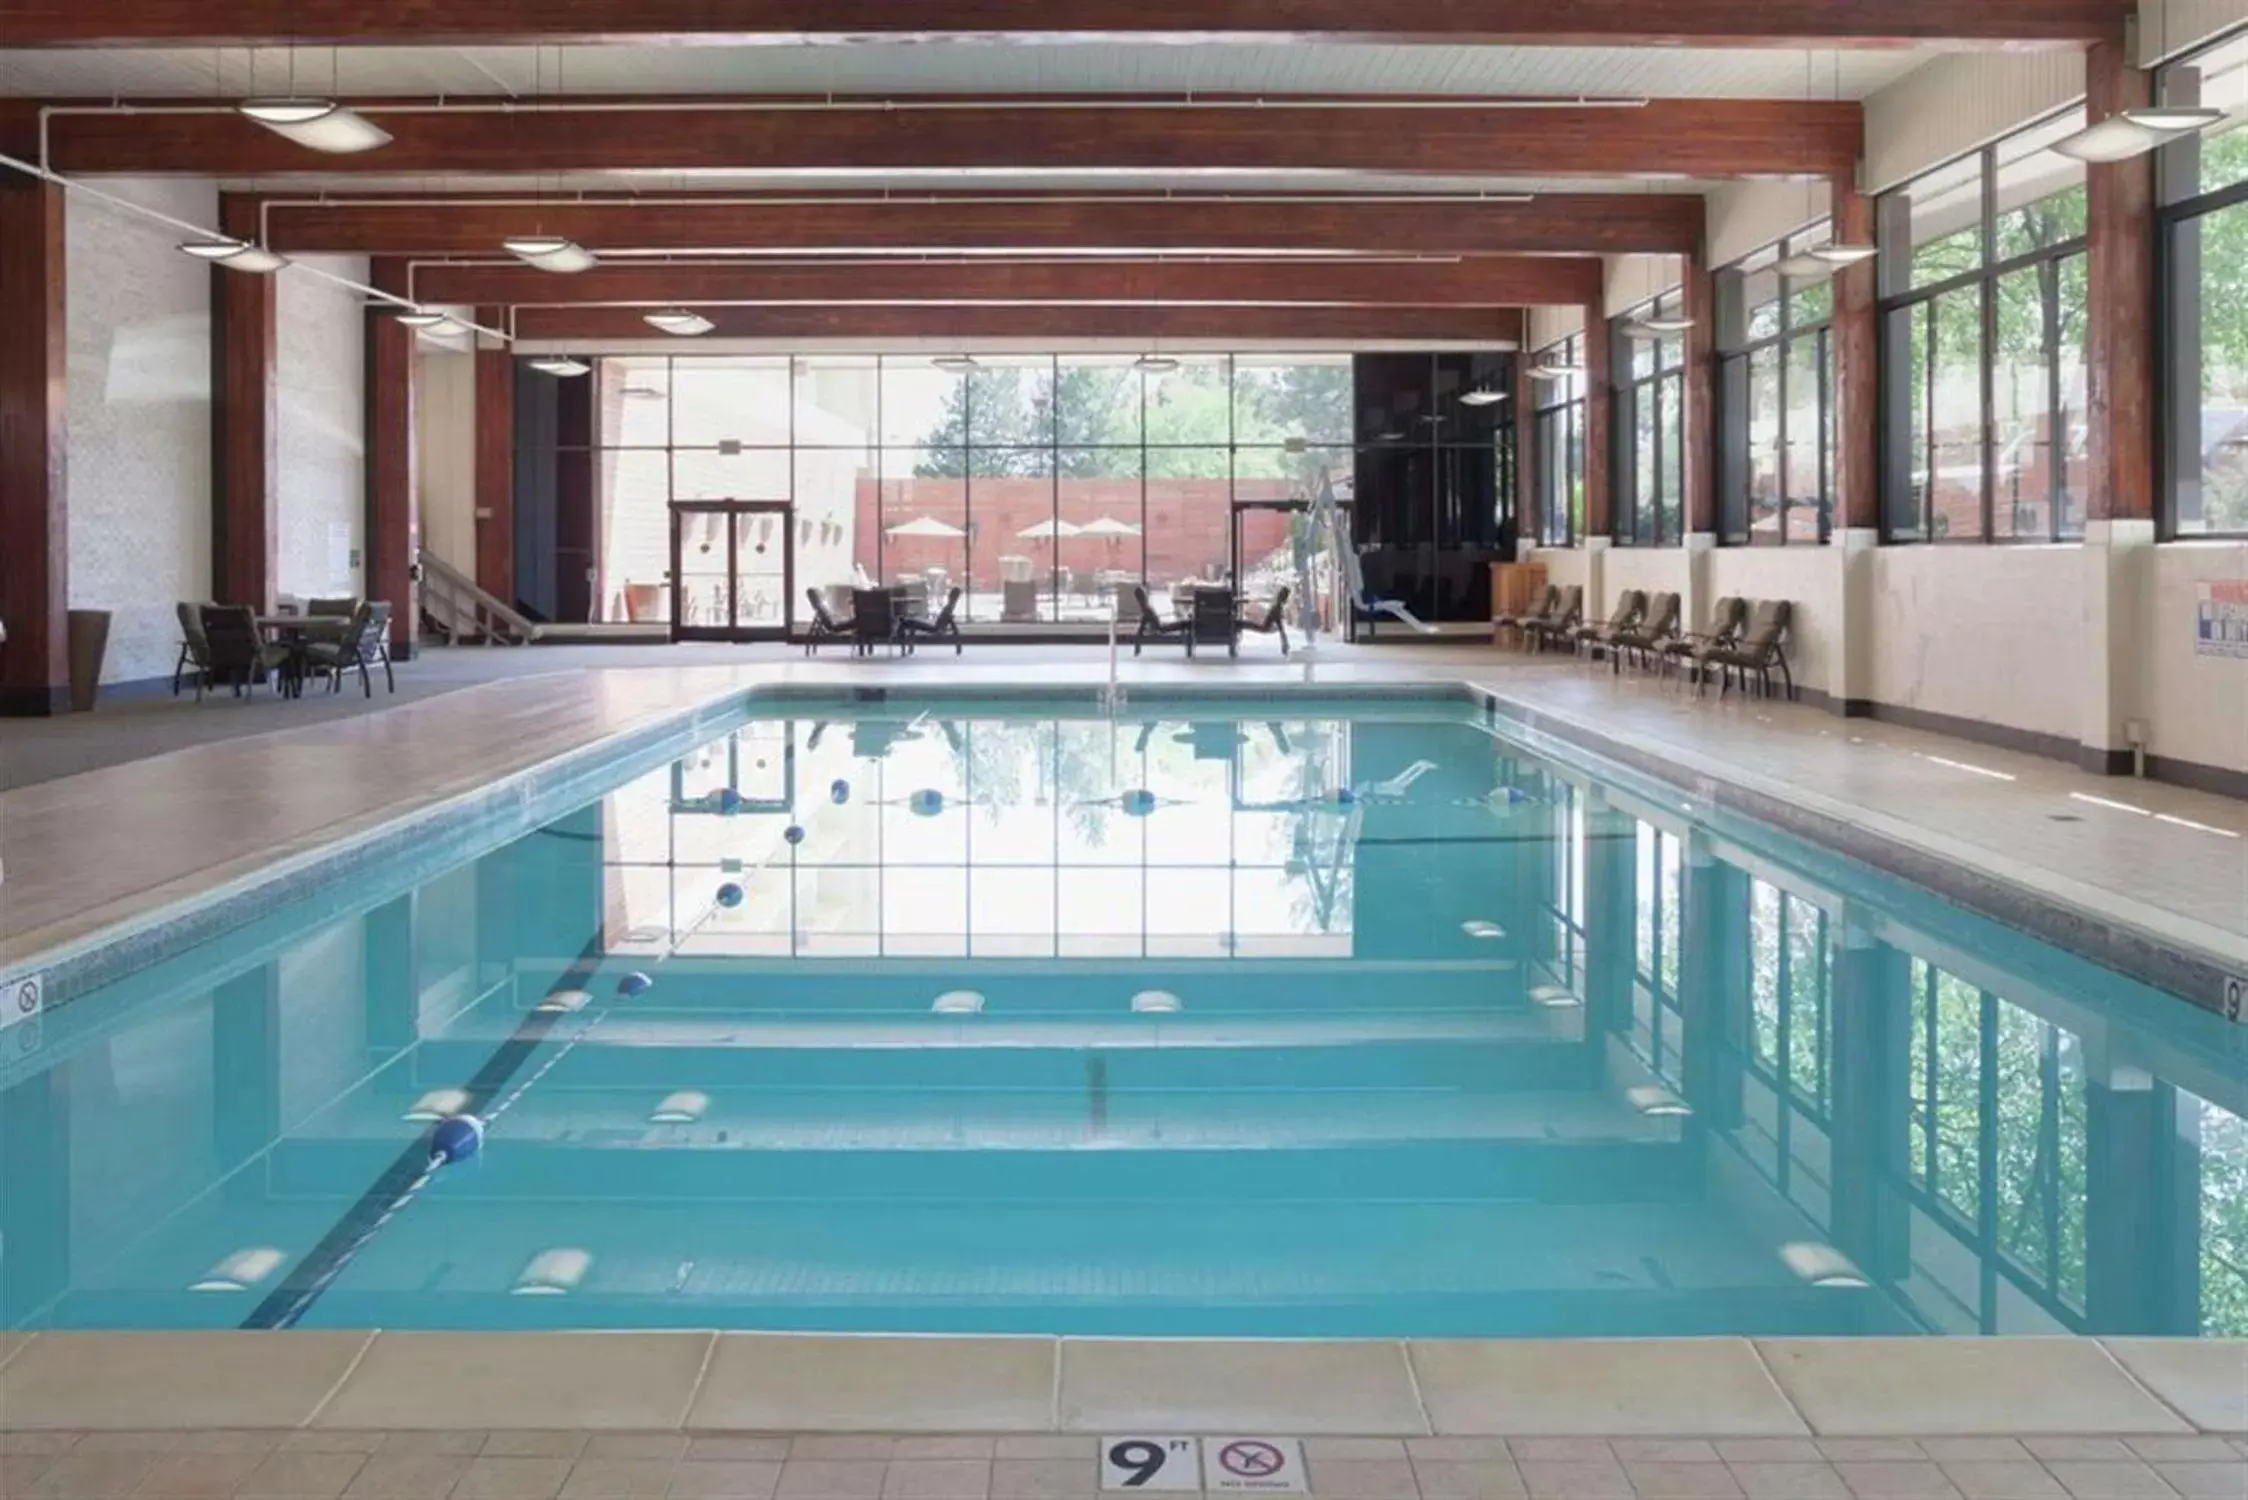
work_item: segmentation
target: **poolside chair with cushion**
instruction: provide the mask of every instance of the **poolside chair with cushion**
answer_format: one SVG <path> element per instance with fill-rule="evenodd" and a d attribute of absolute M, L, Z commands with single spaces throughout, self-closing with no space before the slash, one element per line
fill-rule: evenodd
<path fill-rule="evenodd" d="M 227 683 L 238 697 L 246 689 L 268 680 L 286 662 L 286 653 L 265 643 L 261 638 L 254 611 L 247 606 L 207 604 L 198 607 L 206 651 L 205 679 L 212 684 Z"/>
<path fill-rule="evenodd" d="M 1643 590 L 1627 589 L 1620 593 L 1610 617 L 1603 623 L 1581 623 L 1570 634 L 1572 649 L 1589 651 L 1596 660 L 1602 650 L 1612 650 L 1615 637 L 1637 626 L 1646 612 L 1647 596 Z"/>
<path fill-rule="evenodd" d="M 366 696 L 372 697 L 370 665 L 379 661 L 387 663 L 375 632 L 388 629 L 389 604 L 369 602 L 360 604 L 340 637 L 334 641 L 312 640 L 303 647 L 303 665 L 307 671 L 326 675 L 331 691 L 340 691 L 345 671 L 357 669 Z"/>
<path fill-rule="evenodd" d="M 1282 585 L 1264 614 L 1259 618 L 1240 620 L 1240 628 L 1260 634 L 1278 634 L 1284 658 L 1289 654 L 1289 646 L 1285 625 L 1286 611 L 1291 591 L 1290 586 Z"/>
<path fill-rule="evenodd" d="M 1193 647 L 1191 619 L 1165 620 L 1158 612 L 1144 583 L 1132 586 L 1132 596 L 1139 615 L 1133 637 L 1133 653 L 1139 656 L 1143 644 L 1150 639 L 1178 638 L 1185 644 L 1190 657 Z"/>
<path fill-rule="evenodd" d="M 812 613 L 812 621 L 805 638 L 805 654 L 810 657 L 822 641 L 843 639 L 847 632 L 847 622 L 839 623 L 829 611 L 817 588 L 807 586 L 806 593 Z"/>
<path fill-rule="evenodd" d="M 897 593 L 890 588 L 853 590 L 853 612 L 850 626 L 855 654 L 870 655 L 878 644 L 895 644 L 897 638 L 897 622 L 900 613 Z"/>
<path fill-rule="evenodd" d="M 1573 633 L 1582 620 L 1583 588 L 1580 584 L 1565 585 L 1552 613 L 1524 622 L 1525 649 L 1543 650 L 1549 645 L 1559 646 L 1569 642 Z"/>
<path fill-rule="evenodd" d="M 1736 643 L 1747 619 L 1747 602 L 1739 596 L 1720 596 L 1712 606 L 1710 630 L 1702 633 L 1682 633 L 1663 647 L 1660 668 L 1666 674 L 1674 667 L 1692 662 L 1697 651 L 1707 647 L 1729 647 Z"/>
<path fill-rule="evenodd" d="M 1632 656 L 1638 665 L 1644 667 L 1678 635 L 1682 600 L 1678 593 L 1665 591 L 1651 594 L 1640 622 L 1616 634 L 1609 644 L 1612 671 L 1619 674 L 1626 654 Z"/>
<path fill-rule="evenodd" d="M 1493 616 L 1494 635 L 1501 630 L 1522 630 L 1529 620 L 1544 618 L 1558 606 L 1561 590 L 1559 585 L 1547 584 L 1527 608 L 1517 613 L 1500 613 Z"/>
<path fill-rule="evenodd" d="M 191 672 L 199 701 L 209 680 L 209 649 L 203 626 L 200 605 L 183 601 L 175 606 L 182 634 L 182 641 L 172 681 L 173 696 L 180 694 L 183 678 Z"/>
<path fill-rule="evenodd" d="M 1240 625 L 1238 614 L 1238 597 L 1231 588 L 1205 583 L 1191 592 L 1188 618 L 1191 623 L 1190 644 L 1223 645 L 1230 655 L 1237 655 Z"/>
<path fill-rule="evenodd" d="M 1720 670 L 1721 698 L 1737 673 L 1745 692 L 1752 672 L 1755 676 L 1761 694 L 1771 696 L 1771 672 L 1776 667 L 1781 674 L 1786 696 L 1792 699 L 1796 693 L 1782 645 L 1792 620 L 1792 604 L 1787 600 L 1767 600 L 1758 602 L 1734 645 L 1713 646 L 1695 653 L 1694 660 L 1698 670 L 1697 691 L 1706 684 L 1707 670 L 1712 664 Z"/>
<path fill-rule="evenodd" d="M 932 620 L 908 616 L 897 621 L 899 635 L 909 655 L 917 638 L 952 639 L 957 656 L 963 650 L 956 614 L 963 591 L 960 586 L 952 586 L 943 607 Z"/>

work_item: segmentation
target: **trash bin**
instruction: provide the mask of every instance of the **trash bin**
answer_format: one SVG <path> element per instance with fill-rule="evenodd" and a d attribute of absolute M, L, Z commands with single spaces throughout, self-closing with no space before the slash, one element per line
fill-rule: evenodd
<path fill-rule="evenodd" d="M 111 621 L 111 612 L 101 610 L 68 610 L 67 615 L 67 650 L 71 707 L 73 712 L 91 711 L 95 706 Z"/>

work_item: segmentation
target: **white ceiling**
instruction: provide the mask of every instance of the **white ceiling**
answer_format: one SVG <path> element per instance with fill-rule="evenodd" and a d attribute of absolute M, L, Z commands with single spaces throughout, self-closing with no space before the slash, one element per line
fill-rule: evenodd
<path fill-rule="evenodd" d="M 1780 49 L 1487 47 L 1208 42 L 1162 45 L 1105 41 L 1089 44 L 910 41 L 845 45 L 327 48 L 281 49 L 81 49 L 0 52 L 0 95 L 234 97 L 296 88 L 345 95 L 530 95 L 566 91 L 632 94 L 700 93 L 1151 92 L 1522 95 L 1687 97 L 1860 98 L 1894 81 L 1934 54 L 1910 48 L 1807 52 Z"/>

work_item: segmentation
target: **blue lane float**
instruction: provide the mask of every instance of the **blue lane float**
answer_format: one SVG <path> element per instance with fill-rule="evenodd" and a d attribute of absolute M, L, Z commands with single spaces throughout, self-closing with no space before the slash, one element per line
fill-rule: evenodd
<path fill-rule="evenodd" d="M 721 812 L 729 814 L 737 813 L 743 805 L 743 800 L 739 792 L 732 787 L 721 788 L 717 794 L 717 804 Z"/>
<path fill-rule="evenodd" d="M 1158 807 L 1158 799 L 1152 791 L 1145 789 L 1132 789 L 1121 793 L 1118 799 L 1118 806 L 1125 815 L 1138 818 L 1148 817 Z"/>
<path fill-rule="evenodd" d="M 433 1129 L 430 1143 L 433 1158 L 442 1158 L 447 1164 L 458 1164 L 476 1155 L 481 1148 L 484 1134 L 484 1123 L 473 1115 L 454 1115 L 443 1120 Z"/>
<path fill-rule="evenodd" d="M 719 886 L 717 893 L 717 902 L 722 907 L 730 909 L 739 907 L 744 899 L 744 890 L 738 883 L 728 882 Z"/>
<path fill-rule="evenodd" d="M 1345 786 L 1337 789 L 1335 793 L 1335 801 L 1339 804 L 1347 805 L 1353 803 L 1357 800 L 1357 794 L 1352 788 Z"/>
<path fill-rule="evenodd" d="M 622 976 L 617 982 L 616 993 L 622 997 L 635 997 L 644 993 L 652 987 L 653 981 L 645 972 L 635 971 Z"/>
<path fill-rule="evenodd" d="M 839 806 L 848 802 L 850 795 L 850 787 L 847 781 L 838 779 L 832 783 L 829 792 L 831 801 Z"/>
<path fill-rule="evenodd" d="M 946 805 L 945 793 L 932 787 L 913 791 L 908 800 L 908 808 L 915 816 L 932 817 L 942 813 Z"/>
<path fill-rule="evenodd" d="M 787 843 L 793 846 L 801 844 L 805 837 L 805 829 L 800 825 L 791 825 L 784 830 L 784 837 Z"/>

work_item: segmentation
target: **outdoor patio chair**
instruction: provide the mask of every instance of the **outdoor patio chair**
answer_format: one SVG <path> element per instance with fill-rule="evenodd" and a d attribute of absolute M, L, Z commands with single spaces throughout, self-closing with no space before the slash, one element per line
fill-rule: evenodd
<path fill-rule="evenodd" d="M 812 622 L 805 638 L 805 653 L 810 657 L 818 645 L 825 641 L 843 639 L 847 634 L 848 622 L 839 623 L 829 611 L 817 588 L 807 586 L 806 593 L 812 613 Z"/>
<path fill-rule="evenodd" d="M 249 606 L 205 604 L 198 609 L 206 647 L 206 679 L 213 685 L 223 682 L 232 687 L 235 697 L 269 679 L 285 663 L 286 654 L 262 641 L 254 612 Z"/>
<path fill-rule="evenodd" d="M 1795 689 L 1782 644 L 1792 621 L 1792 604 L 1785 600 L 1767 600 L 1758 602 L 1736 644 L 1708 647 L 1693 656 L 1698 669 L 1697 692 L 1706 684 L 1707 668 L 1713 664 L 1719 669 L 1721 698 L 1737 673 L 1746 692 L 1751 674 L 1755 675 L 1760 693 L 1769 698 L 1772 690 L 1771 673 L 1776 668 L 1780 672 L 1786 697 L 1795 698 Z"/>
<path fill-rule="evenodd" d="M 203 629 L 200 605 L 183 601 L 175 605 L 182 635 L 182 641 L 170 688 L 175 697 L 180 693 L 184 676 L 192 674 L 199 701 L 209 681 L 209 645 Z"/>
<path fill-rule="evenodd" d="M 1282 585 L 1263 615 L 1257 618 L 1246 618 L 1240 621 L 1240 628 L 1260 634 L 1278 634 L 1284 658 L 1289 654 L 1289 644 L 1285 627 L 1287 606 L 1290 596 L 1290 586 Z"/>
<path fill-rule="evenodd" d="M 1549 645 L 1557 646 L 1566 642 L 1582 619 L 1583 585 L 1571 584 L 1563 587 L 1560 598 L 1552 612 L 1544 616 L 1524 621 L 1525 650 L 1543 650 Z"/>
<path fill-rule="evenodd" d="M 1615 634 L 1609 643 L 1612 671 L 1620 675 L 1621 665 L 1627 653 L 1643 668 L 1678 634 L 1682 600 L 1678 593 L 1665 591 L 1650 595 L 1640 622 Z"/>
<path fill-rule="evenodd" d="M 1569 633 L 1572 649 L 1589 651 L 1596 659 L 1602 650 L 1613 650 L 1614 638 L 1638 625 L 1647 611 L 1647 595 L 1643 590 L 1627 589 L 1622 591 L 1608 620 L 1603 623 L 1582 623 Z"/>
<path fill-rule="evenodd" d="M 1224 645 L 1230 655 L 1237 655 L 1239 635 L 1238 597 L 1231 588 L 1205 585 L 1192 592 L 1188 618 L 1190 623 L 1189 646 L 1199 644 Z"/>
<path fill-rule="evenodd" d="M 1697 651 L 1706 647 L 1729 647 L 1736 643 L 1747 619 L 1747 602 L 1739 596 L 1720 596 L 1712 606 L 1711 629 L 1705 633 L 1682 633 L 1662 648 L 1661 671 L 1667 674 L 1672 668 L 1692 661 Z"/>
<path fill-rule="evenodd" d="M 952 586 L 949 591 L 945 604 L 933 619 L 905 616 L 897 622 L 898 633 L 909 655 L 918 639 L 952 639 L 957 655 L 961 654 L 962 644 L 956 613 L 963 591 L 959 586 Z"/>
<path fill-rule="evenodd" d="M 1177 637 L 1183 641 L 1191 657 L 1193 648 L 1192 631 L 1193 623 L 1190 618 L 1167 620 L 1159 615 L 1144 584 L 1134 584 L 1132 593 L 1139 615 L 1133 639 L 1133 652 L 1135 656 L 1140 654 L 1143 643 L 1150 639 Z"/>
<path fill-rule="evenodd" d="M 850 627 L 856 655 L 870 655 L 876 645 L 897 642 L 897 596 L 887 589 L 853 590 L 853 615 Z"/>
<path fill-rule="evenodd" d="M 1557 607 L 1561 591 L 1559 584 L 1546 584 L 1533 604 L 1522 611 L 1496 614 L 1493 618 L 1494 635 L 1501 630 L 1522 630 L 1528 621 L 1545 617 Z"/>
<path fill-rule="evenodd" d="M 387 602 L 360 603 L 341 637 L 333 641 L 312 640 L 303 647 L 303 664 L 306 670 L 327 676 L 331 691 L 340 691 L 345 671 L 357 669 L 365 695 L 372 698 L 370 664 L 383 661 L 388 676 L 386 656 L 375 634 L 378 629 L 387 630 L 390 607 Z M 395 691 L 394 679 L 389 690 Z"/>

